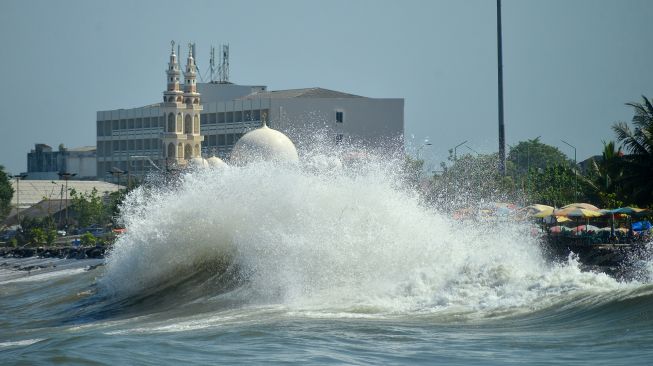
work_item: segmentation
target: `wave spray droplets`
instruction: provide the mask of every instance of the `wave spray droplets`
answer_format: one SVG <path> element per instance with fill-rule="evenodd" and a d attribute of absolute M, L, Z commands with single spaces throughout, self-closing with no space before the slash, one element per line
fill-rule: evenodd
<path fill-rule="evenodd" d="M 114 297 L 155 296 L 179 292 L 187 302 L 211 299 L 226 299 L 247 305 L 281 305 L 301 312 L 375 316 L 421 314 L 447 317 L 485 317 L 525 312 L 548 306 L 577 291 L 605 292 L 626 286 L 604 275 L 581 272 L 574 261 L 561 265 L 548 264 L 542 257 L 537 243 L 522 227 L 510 223 L 476 224 L 472 225 L 460 223 L 421 205 L 416 195 L 402 187 L 396 161 L 387 163 L 372 159 L 353 168 L 344 168 L 338 157 L 308 154 L 298 167 L 262 163 L 219 169 L 202 169 L 184 174 L 174 188 L 141 188 L 131 193 L 123 208 L 122 216 L 128 229 L 126 234 L 119 238 L 107 260 L 106 272 L 100 281 L 101 289 Z"/>

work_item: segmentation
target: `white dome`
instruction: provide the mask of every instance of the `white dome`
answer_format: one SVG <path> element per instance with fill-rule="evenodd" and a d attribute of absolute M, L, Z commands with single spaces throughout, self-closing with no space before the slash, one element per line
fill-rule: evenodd
<path fill-rule="evenodd" d="M 206 160 L 200 157 L 196 157 L 189 160 L 189 166 L 194 167 L 200 168 L 204 168 L 208 167 L 208 164 Z"/>
<path fill-rule="evenodd" d="M 284 134 L 268 127 L 264 124 L 261 128 L 256 129 L 247 133 L 238 140 L 233 149 L 230 156 L 230 160 L 237 165 L 243 165 L 257 161 L 269 161 L 291 163 L 295 164 L 299 160 L 297 151 L 292 141 Z"/>
<path fill-rule="evenodd" d="M 226 166 L 226 163 L 221 159 L 215 156 L 212 156 L 206 160 L 209 166 L 210 167 L 215 168 L 222 167 Z"/>

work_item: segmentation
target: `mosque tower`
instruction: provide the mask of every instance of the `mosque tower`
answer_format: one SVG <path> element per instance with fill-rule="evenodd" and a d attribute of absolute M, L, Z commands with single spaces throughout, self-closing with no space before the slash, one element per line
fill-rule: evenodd
<path fill-rule="evenodd" d="M 197 71 L 194 59 L 194 44 L 189 43 L 189 54 L 187 60 L 186 69 L 184 73 L 185 80 L 183 97 L 186 108 L 184 119 L 183 131 L 186 142 L 184 145 L 184 159 L 201 158 L 201 144 L 203 137 L 200 133 L 200 114 L 203 108 L 200 102 L 200 95 L 197 91 L 196 76 Z"/>
<path fill-rule="evenodd" d="M 163 154 L 167 167 L 178 165 L 184 165 L 192 158 L 201 157 L 201 144 L 203 137 L 200 133 L 200 112 L 202 108 L 200 101 L 200 95 L 197 91 L 196 80 L 196 67 L 193 56 L 193 47 L 189 43 L 189 54 L 186 67 L 184 91 L 180 91 L 180 69 L 174 49 L 175 42 L 171 41 L 171 53 L 167 71 L 167 88 L 163 95 L 163 102 L 161 106 L 165 120 L 165 126 L 162 138 L 163 144 Z"/>

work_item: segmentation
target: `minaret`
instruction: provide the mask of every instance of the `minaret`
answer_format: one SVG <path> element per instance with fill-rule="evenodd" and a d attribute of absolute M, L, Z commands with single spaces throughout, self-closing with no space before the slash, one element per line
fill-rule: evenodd
<path fill-rule="evenodd" d="M 196 65 L 194 59 L 194 44 L 188 43 L 189 50 L 186 67 L 184 74 L 185 81 L 183 97 L 185 105 L 183 132 L 186 142 L 184 145 L 184 159 L 201 157 L 201 144 L 203 137 L 200 133 L 200 114 L 203 109 L 201 104 L 200 95 L 197 91 L 196 78 Z"/>
<path fill-rule="evenodd" d="M 177 56 L 174 51 L 175 42 L 171 40 L 171 49 L 170 60 L 166 71 L 167 77 L 167 89 L 164 93 L 164 102 L 173 103 L 182 102 L 182 92 L 180 89 L 180 74 L 179 65 L 177 61 Z"/>
<path fill-rule="evenodd" d="M 185 165 L 186 161 L 191 158 L 200 156 L 202 136 L 199 133 L 199 111 L 201 111 L 201 104 L 198 110 L 191 105 L 187 105 L 185 100 L 187 93 L 182 92 L 180 88 L 180 70 L 174 48 L 175 42 L 171 40 L 171 49 L 170 60 L 166 71 L 167 81 L 167 87 L 163 94 L 163 101 L 160 106 L 164 116 L 165 126 L 162 137 L 162 149 L 166 167 L 171 168 L 178 165 Z M 196 128 L 193 124 L 195 115 L 197 120 Z M 199 103 L 199 94 L 195 93 L 197 99 L 197 103 Z M 193 61 L 193 78 L 194 76 L 194 63 Z M 195 89 L 195 82 L 191 83 Z M 188 59 L 193 59 L 190 55 Z M 183 74 L 187 77 L 187 73 Z"/>

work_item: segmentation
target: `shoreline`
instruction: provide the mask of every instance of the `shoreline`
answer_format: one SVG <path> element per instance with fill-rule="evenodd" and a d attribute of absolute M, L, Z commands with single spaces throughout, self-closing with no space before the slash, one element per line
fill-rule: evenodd
<path fill-rule="evenodd" d="M 7 258 L 28 258 L 32 257 L 51 258 L 74 259 L 103 259 L 106 253 L 107 247 L 103 246 L 81 247 L 83 246 L 53 246 L 45 247 L 41 246 L 39 247 L 22 247 L 18 248 L 12 247 L 0 247 L 0 257 Z"/>

